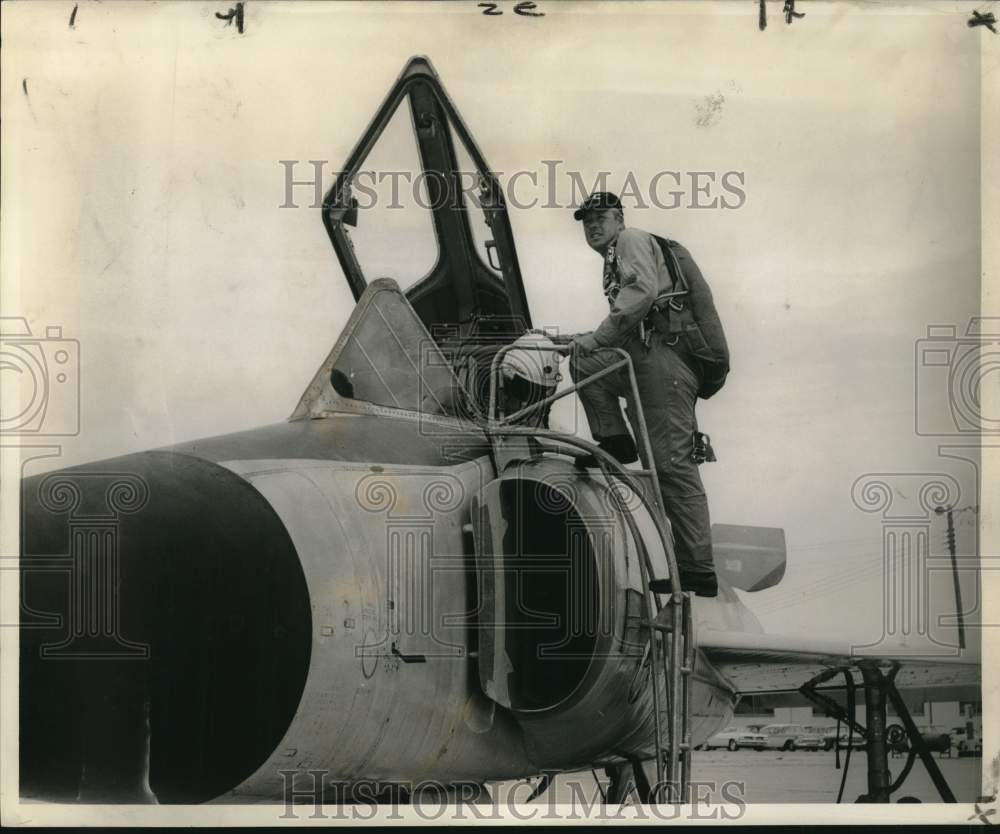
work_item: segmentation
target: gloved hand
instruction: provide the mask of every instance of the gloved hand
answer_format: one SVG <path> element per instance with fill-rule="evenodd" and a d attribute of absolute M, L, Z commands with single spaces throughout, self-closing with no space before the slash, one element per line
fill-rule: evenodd
<path fill-rule="evenodd" d="M 569 345 L 572 351 L 581 355 L 586 355 L 598 349 L 601 345 L 597 342 L 592 333 L 584 333 L 572 336 Z"/>

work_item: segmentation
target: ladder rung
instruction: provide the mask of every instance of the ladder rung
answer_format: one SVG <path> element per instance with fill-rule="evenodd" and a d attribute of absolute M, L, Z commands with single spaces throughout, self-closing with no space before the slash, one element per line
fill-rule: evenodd
<path fill-rule="evenodd" d="M 672 632 L 674 628 L 670 625 L 661 623 L 655 620 L 642 620 L 640 624 L 644 627 L 651 628 L 661 631 Z"/>

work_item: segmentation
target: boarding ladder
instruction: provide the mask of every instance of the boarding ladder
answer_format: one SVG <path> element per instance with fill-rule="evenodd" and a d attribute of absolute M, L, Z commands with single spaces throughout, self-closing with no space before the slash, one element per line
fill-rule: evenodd
<path fill-rule="evenodd" d="M 637 545 L 643 587 L 641 624 L 648 634 L 643 666 L 650 665 L 648 680 L 651 688 L 654 719 L 654 740 L 657 783 L 642 802 L 688 803 L 691 768 L 691 686 L 695 657 L 694 652 L 691 593 L 682 591 L 672 538 L 653 461 L 653 455 L 631 358 L 622 348 L 599 348 L 600 352 L 613 352 L 619 358 L 596 373 L 508 416 L 497 393 L 503 390 L 502 359 L 514 344 L 501 347 L 493 357 L 489 378 L 489 401 L 485 430 L 498 461 L 504 442 L 517 436 L 531 437 L 544 448 L 567 454 L 565 446 L 594 455 L 609 486 L 618 481 L 629 487 L 649 511 L 666 554 L 671 590 L 664 605 L 649 584 L 654 578 L 650 555 L 625 499 L 614 487 L 610 490 Z M 642 469 L 629 469 L 596 445 L 573 435 L 541 428 L 517 426 L 515 422 L 621 369 L 626 369 L 636 409 L 634 426 Z M 515 349 L 557 352 L 566 355 L 572 350 L 568 345 L 533 345 L 520 343 Z M 636 774 L 637 788 L 646 779 L 640 774 Z M 661 690 L 667 703 L 661 706 Z"/>

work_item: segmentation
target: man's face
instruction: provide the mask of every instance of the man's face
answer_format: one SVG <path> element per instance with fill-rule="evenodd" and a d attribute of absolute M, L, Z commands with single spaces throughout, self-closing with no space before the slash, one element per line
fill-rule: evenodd
<path fill-rule="evenodd" d="M 615 209 L 593 209 L 585 213 L 582 221 L 585 237 L 588 245 L 596 251 L 603 253 L 606 249 L 615 239 L 624 226 L 621 214 Z"/>

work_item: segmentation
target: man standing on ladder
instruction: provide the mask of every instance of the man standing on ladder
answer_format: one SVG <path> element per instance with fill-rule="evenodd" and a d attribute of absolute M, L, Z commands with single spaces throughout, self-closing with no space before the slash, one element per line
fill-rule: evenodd
<path fill-rule="evenodd" d="M 620 359 L 600 347 L 623 347 L 631 356 L 652 450 L 653 461 L 665 509 L 672 526 L 682 589 L 705 597 L 718 595 L 712 550 L 710 516 L 698 464 L 715 459 L 707 436 L 698 432 L 695 411 L 696 399 L 709 397 L 721 388 L 729 369 L 728 347 L 708 286 L 688 251 L 681 245 L 625 225 L 620 199 L 610 192 L 594 192 L 574 211 L 574 219 L 582 222 L 587 244 L 604 258 L 603 289 L 611 310 L 594 331 L 573 336 L 570 371 L 576 383 Z M 635 426 L 635 411 L 627 372 L 624 368 L 578 390 L 595 442 L 624 464 L 638 459 L 635 443 L 626 426 L 618 398 L 627 398 L 629 419 Z M 652 582 L 654 592 L 670 592 L 669 580 Z M 598 465 L 590 456 L 579 459 L 582 467 Z"/>

